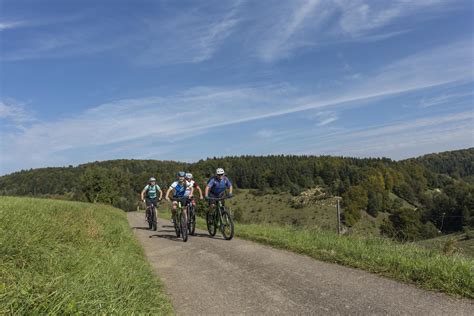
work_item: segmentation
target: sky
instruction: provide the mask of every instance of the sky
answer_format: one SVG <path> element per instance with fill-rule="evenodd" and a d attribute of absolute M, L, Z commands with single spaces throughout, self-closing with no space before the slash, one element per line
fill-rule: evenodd
<path fill-rule="evenodd" d="M 241 0 L 237 1 L 67 0 L 0 0 L 0 175 L 28 168 L 75 165 L 92 161 L 115 159 L 154 159 L 192 162 L 209 157 L 236 155 L 305 154 L 402 159 L 434 152 L 474 147 L 474 2 L 458 0 L 397 0 L 389 1 L 345 0 Z"/>

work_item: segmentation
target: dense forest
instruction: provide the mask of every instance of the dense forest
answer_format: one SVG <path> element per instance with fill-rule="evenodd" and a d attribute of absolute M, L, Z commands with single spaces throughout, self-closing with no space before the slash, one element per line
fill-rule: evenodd
<path fill-rule="evenodd" d="M 474 147 L 470 149 L 433 154 L 401 161 L 395 161 L 385 158 L 360 158 L 317 156 L 251 156 L 211 158 L 190 164 L 170 161 L 142 160 L 116 160 L 90 163 L 77 166 L 24 170 L 0 177 L 0 195 L 11 195 L 45 196 L 93 202 L 108 203 L 126 210 L 135 209 L 139 193 L 150 176 L 155 176 L 161 186 L 166 187 L 173 181 L 175 173 L 179 170 L 191 171 L 202 185 L 217 167 L 224 167 L 237 188 L 250 189 L 259 194 L 267 194 L 284 191 L 297 195 L 303 190 L 317 186 L 323 187 L 330 195 L 342 197 L 344 222 L 348 227 L 360 220 L 362 210 L 375 217 L 380 211 L 390 214 L 382 229 L 384 235 L 402 240 L 411 240 L 435 236 L 440 228 L 444 234 L 474 227 L 474 186 L 470 180 L 474 178 Z M 406 207 L 407 202 L 414 207 Z"/>

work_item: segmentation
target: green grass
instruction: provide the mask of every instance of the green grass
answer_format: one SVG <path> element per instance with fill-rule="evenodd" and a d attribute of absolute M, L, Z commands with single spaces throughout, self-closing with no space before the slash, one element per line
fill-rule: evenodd
<path fill-rule="evenodd" d="M 460 254 L 472 259 L 474 259 L 474 230 L 472 230 L 468 233 L 456 233 L 416 242 L 418 244 L 429 249 L 435 249 L 439 251 L 452 252 Z"/>
<path fill-rule="evenodd" d="M 235 213 L 241 212 L 241 223 L 276 224 L 282 226 L 290 225 L 305 228 L 320 228 L 324 230 L 337 231 L 336 202 L 336 198 L 329 198 L 317 201 L 301 208 L 292 208 L 290 201 L 293 197 L 289 193 L 284 192 L 277 194 L 268 194 L 261 196 L 256 196 L 250 193 L 250 190 L 243 189 L 239 189 L 232 199 L 227 201 L 228 205 Z M 351 234 L 380 236 L 380 226 L 384 218 L 388 218 L 388 214 L 380 212 L 376 218 L 369 215 L 364 211 L 362 211 L 362 218 L 352 227 L 348 230 Z"/>
<path fill-rule="evenodd" d="M 154 275 L 130 229 L 124 212 L 108 206 L 83 203 L 24 198 L 0 197 L 0 314 L 136 314 L 172 314 L 173 310 L 168 298 L 163 292 L 162 284 Z"/>
<path fill-rule="evenodd" d="M 242 216 L 242 222 L 263 223 L 286 225 L 288 224 L 300 226 L 317 226 L 326 229 L 336 229 L 336 201 L 333 199 L 322 200 L 315 204 L 296 209 L 290 206 L 290 201 L 293 197 L 289 193 L 285 192 L 277 194 L 268 194 L 261 196 L 256 196 L 250 193 L 250 190 L 243 189 L 239 189 L 232 199 L 227 202 L 229 206 L 236 212 L 240 209 Z"/>
<path fill-rule="evenodd" d="M 235 228 L 236 237 L 254 241 L 309 256 L 322 261 L 339 264 L 364 270 L 418 286 L 426 289 L 444 292 L 451 295 L 474 298 L 474 261 L 458 255 L 447 256 L 436 250 L 429 250 L 414 244 L 400 244 L 387 239 L 376 237 L 363 237 L 359 235 L 339 236 L 334 233 L 316 228 L 312 229 L 290 226 L 279 226 L 268 224 L 246 224 L 236 223 Z M 206 229 L 205 220 L 198 218 L 198 228 Z M 169 218 L 169 212 L 161 211 L 160 216 Z"/>

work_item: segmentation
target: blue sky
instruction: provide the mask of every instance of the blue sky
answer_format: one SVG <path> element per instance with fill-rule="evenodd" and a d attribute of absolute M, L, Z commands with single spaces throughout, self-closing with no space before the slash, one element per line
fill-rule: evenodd
<path fill-rule="evenodd" d="M 474 146 L 474 57 L 473 22 L 474 9 L 472 1 L 405 0 L 393 1 L 336 0 L 246 1 L 94 1 L 90 0 L 50 1 L 0 0 L 0 174 L 35 167 L 73 165 L 90 161 L 123 158 L 193 161 L 212 156 L 251 154 L 316 154 L 366 157 L 383 156 L 400 159 L 428 153 Z"/>

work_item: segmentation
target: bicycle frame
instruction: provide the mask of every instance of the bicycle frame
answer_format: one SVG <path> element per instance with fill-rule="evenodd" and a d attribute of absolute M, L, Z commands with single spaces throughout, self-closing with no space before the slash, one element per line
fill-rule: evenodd
<path fill-rule="evenodd" d="M 209 198 L 210 201 L 215 201 L 216 203 L 215 210 L 208 213 L 209 219 L 207 219 L 208 229 L 210 235 L 214 236 L 217 229 L 219 227 L 224 237 L 224 239 L 229 240 L 233 238 L 234 232 L 234 225 L 231 216 L 230 212 L 225 207 L 223 201 L 229 197 L 222 197 L 220 198 Z M 226 232 L 226 227 L 230 229 L 230 232 Z M 224 221 L 224 214 L 227 217 Z"/>
<path fill-rule="evenodd" d="M 172 198 L 172 202 L 173 201 L 177 202 L 177 206 L 175 216 L 175 223 L 174 223 L 177 235 L 178 238 L 180 235 L 183 237 L 183 241 L 187 241 L 187 236 L 188 236 L 187 232 L 188 220 L 187 212 L 184 209 L 184 205 L 187 200 L 187 196 L 186 198 Z M 186 231 L 184 231 L 183 226 L 182 228 L 183 221 L 186 225 Z"/>

